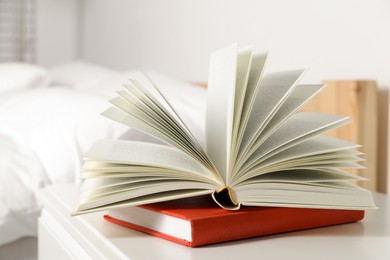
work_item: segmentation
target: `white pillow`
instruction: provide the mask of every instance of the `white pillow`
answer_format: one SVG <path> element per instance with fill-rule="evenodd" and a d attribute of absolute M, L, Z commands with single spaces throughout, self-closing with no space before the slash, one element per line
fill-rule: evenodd
<path fill-rule="evenodd" d="M 49 74 L 51 79 L 51 85 L 55 85 L 68 86 L 77 89 L 83 89 L 88 88 L 95 85 L 99 82 L 112 76 L 116 75 L 116 71 L 100 66 L 81 61 L 74 62 L 68 63 L 56 66 L 49 70 Z"/>
<path fill-rule="evenodd" d="M 48 84 L 49 80 L 47 72 L 44 68 L 32 64 L 22 63 L 0 63 L 0 94 L 10 90 L 20 89 L 23 88 L 40 87 L 44 86 Z"/>

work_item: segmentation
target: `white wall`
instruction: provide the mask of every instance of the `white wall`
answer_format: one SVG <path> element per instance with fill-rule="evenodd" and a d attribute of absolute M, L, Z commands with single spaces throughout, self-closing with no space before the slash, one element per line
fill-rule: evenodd
<path fill-rule="evenodd" d="M 36 63 L 46 67 L 50 67 L 65 62 L 72 61 L 79 58 L 81 46 L 80 41 L 80 7 L 79 0 L 36 0 Z"/>
<path fill-rule="evenodd" d="M 270 70 L 276 70 L 309 66 L 310 70 L 306 77 L 306 81 L 316 81 L 327 78 L 373 78 L 378 80 L 380 85 L 390 86 L 390 32 L 390 0 L 350 0 L 340 1 L 278 0 L 272 1 L 244 0 L 240 1 L 230 0 L 211 1 L 169 0 L 154 1 L 150 0 L 115 0 L 111 1 L 97 0 L 86 0 L 84 21 L 85 27 L 83 54 L 86 59 L 119 68 L 140 67 L 152 67 L 176 76 L 194 80 L 203 80 L 207 79 L 208 57 L 210 52 L 230 43 L 237 41 L 242 45 L 254 43 L 258 51 L 271 50 Z"/>

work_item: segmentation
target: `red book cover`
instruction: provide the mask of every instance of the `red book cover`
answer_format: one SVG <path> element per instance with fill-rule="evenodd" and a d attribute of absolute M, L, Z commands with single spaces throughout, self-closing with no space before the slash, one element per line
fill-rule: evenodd
<path fill-rule="evenodd" d="M 135 207 L 111 210 L 104 218 L 108 221 L 162 238 L 188 246 L 193 247 L 222 242 L 280 233 L 353 222 L 361 220 L 364 216 L 364 210 L 347 210 L 325 209 L 270 207 L 247 207 L 243 206 L 240 210 L 234 211 L 225 210 L 221 208 L 208 196 L 202 196 L 191 198 L 171 201 L 151 204 Z M 173 221 L 173 223 L 184 223 L 184 226 L 178 224 L 170 225 L 168 221 Z M 184 234 L 175 235 L 177 231 Z"/>

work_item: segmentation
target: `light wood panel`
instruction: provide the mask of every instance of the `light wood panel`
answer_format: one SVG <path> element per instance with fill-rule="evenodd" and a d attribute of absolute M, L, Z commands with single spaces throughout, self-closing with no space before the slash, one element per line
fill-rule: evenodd
<path fill-rule="evenodd" d="M 327 84 L 325 89 L 320 93 L 303 108 L 302 111 L 311 111 L 349 116 L 353 123 L 332 131 L 327 134 L 362 145 L 361 151 L 366 154 L 362 156 L 366 160 L 362 164 L 367 169 L 353 169 L 349 171 L 369 179 L 368 181 L 363 181 L 358 183 L 361 187 L 376 191 L 378 186 L 377 183 L 377 159 L 378 131 L 377 86 L 375 81 L 371 80 L 329 80 L 323 82 Z"/>

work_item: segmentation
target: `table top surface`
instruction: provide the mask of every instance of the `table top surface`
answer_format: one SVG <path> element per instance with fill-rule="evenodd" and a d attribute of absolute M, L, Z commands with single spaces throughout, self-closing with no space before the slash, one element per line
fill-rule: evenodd
<path fill-rule="evenodd" d="M 74 239 L 84 241 L 86 251 L 98 250 L 102 256 L 112 259 L 120 258 L 139 259 L 258 259 L 304 259 L 390 259 L 390 197 L 379 193 L 373 193 L 374 199 L 379 209 L 366 211 L 366 217 L 361 222 L 286 233 L 217 244 L 196 248 L 190 248 L 143 233 L 107 222 L 102 217 L 106 212 L 93 213 L 74 217 L 70 217 L 70 212 L 75 206 L 79 191 L 79 186 L 72 184 L 51 186 L 42 190 L 40 196 L 45 210 L 52 213 L 61 224 L 75 230 Z"/>

